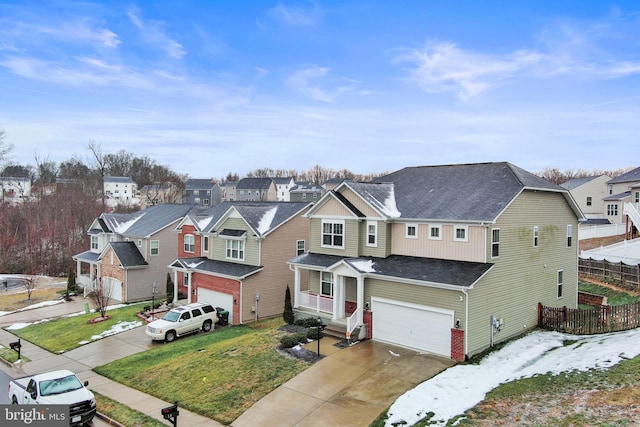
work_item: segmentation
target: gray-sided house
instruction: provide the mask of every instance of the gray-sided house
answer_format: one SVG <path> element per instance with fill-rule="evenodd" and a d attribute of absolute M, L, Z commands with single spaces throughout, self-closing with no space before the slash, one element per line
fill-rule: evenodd
<path fill-rule="evenodd" d="M 222 192 L 219 184 L 212 179 L 194 179 L 192 178 L 185 181 L 185 188 L 183 194 L 183 203 L 207 206 L 218 204 L 222 198 Z"/>
<path fill-rule="evenodd" d="M 462 360 L 493 345 L 537 327 L 538 303 L 555 307 L 576 307 L 578 279 L 578 224 L 584 217 L 568 191 L 509 163 L 503 162 L 438 166 L 409 167 L 367 183 L 344 182 L 326 194 L 306 215 L 310 220 L 310 242 L 308 252 L 291 259 L 288 263 L 295 269 L 294 306 L 298 316 L 321 316 L 331 326 L 343 326 L 349 339 L 359 330 L 358 336 L 391 343 Z"/>
<path fill-rule="evenodd" d="M 222 202 L 205 213 L 189 214 L 174 228 L 178 233 L 178 258 L 173 261 L 170 266 L 174 273 L 175 295 L 179 293 L 185 294 L 190 302 L 205 302 L 229 311 L 229 324 L 241 324 L 251 322 L 261 318 L 283 315 L 286 286 L 293 287 L 294 273 L 287 263 L 289 259 L 305 251 L 309 234 L 309 221 L 304 215 L 312 204 L 299 202 Z"/>
<path fill-rule="evenodd" d="M 167 266 L 177 255 L 178 236 L 174 229 L 178 222 L 183 219 L 188 212 L 193 209 L 193 205 L 183 205 L 161 204 L 133 213 L 104 213 L 94 220 L 88 232 L 91 237 L 91 246 L 89 250 L 73 256 L 76 263 L 77 283 L 85 288 L 85 293 L 90 291 L 100 284 L 110 290 L 112 300 L 127 303 L 153 299 L 153 283 L 159 297 L 166 294 Z"/>

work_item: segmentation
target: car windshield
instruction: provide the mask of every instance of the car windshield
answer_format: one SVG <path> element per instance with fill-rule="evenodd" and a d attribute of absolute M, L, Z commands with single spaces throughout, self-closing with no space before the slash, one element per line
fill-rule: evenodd
<path fill-rule="evenodd" d="M 179 318 L 180 314 L 178 312 L 172 311 L 168 311 L 163 318 L 164 320 L 172 322 L 177 322 Z"/>
<path fill-rule="evenodd" d="M 79 379 L 74 375 L 70 375 L 65 377 L 49 380 L 45 380 L 40 382 L 40 392 L 41 396 L 47 396 L 65 393 L 71 391 L 77 390 L 82 388 L 83 386 Z"/>

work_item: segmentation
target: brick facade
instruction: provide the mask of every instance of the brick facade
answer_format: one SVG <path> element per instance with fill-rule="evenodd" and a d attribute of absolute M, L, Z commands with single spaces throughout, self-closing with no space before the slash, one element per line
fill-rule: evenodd
<path fill-rule="evenodd" d="M 233 296 L 234 303 L 233 307 L 222 307 L 232 313 L 232 318 L 233 324 L 240 324 L 240 315 L 238 301 L 240 301 L 240 284 L 238 281 L 226 278 L 220 277 L 197 273 L 194 273 L 192 277 L 192 288 L 195 292 L 192 296 L 192 301 L 197 303 L 197 289 L 202 288 L 222 293 L 228 294 Z"/>
<path fill-rule="evenodd" d="M 125 270 L 120 267 L 120 262 L 118 258 L 112 248 L 110 247 L 105 254 L 100 265 L 100 278 L 111 278 L 115 279 L 119 281 L 123 284 L 122 289 L 122 293 L 120 301 L 126 301 L 125 294 L 124 296 L 126 285 L 126 277 Z"/>
<path fill-rule="evenodd" d="M 464 330 L 460 329 L 452 328 L 451 331 L 451 359 L 458 361 L 465 361 L 464 340 Z"/>

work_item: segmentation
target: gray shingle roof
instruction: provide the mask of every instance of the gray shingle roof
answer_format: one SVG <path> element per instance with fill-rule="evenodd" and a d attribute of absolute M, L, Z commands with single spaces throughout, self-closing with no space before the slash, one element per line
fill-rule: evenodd
<path fill-rule="evenodd" d="M 345 258 L 337 256 L 309 253 L 305 253 L 289 261 L 289 264 L 326 268 L 343 261 L 361 273 L 399 279 L 420 281 L 430 284 L 439 284 L 452 286 L 469 287 L 475 283 L 490 270 L 493 264 L 450 260 L 393 255 L 386 258 L 373 258 L 369 257 L 357 258 Z"/>
<path fill-rule="evenodd" d="M 103 213 L 100 218 L 109 231 L 126 236 L 135 237 L 142 237 L 149 236 L 164 228 L 183 217 L 193 209 L 194 205 L 186 204 L 158 204 L 137 212 L 125 214 L 117 213 Z"/>
<path fill-rule="evenodd" d="M 607 184 L 623 183 L 630 182 L 640 182 L 640 166 L 630 171 L 619 176 L 614 178 L 607 182 Z"/>
<path fill-rule="evenodd" d="M 74 255 L 71 257 L 75 260 L 77 259 L 91 263 L 96 262 L 98 259 L 100 254 L 98 253 L 93 252 L 89 251 L 86 251 L 79 254 Z"/>
<path fill-rule="evenodd" d="M 121 264 L 125 268 L 147 266 L 148 264 L 138 249 L 134 242 L 111 242 L 110 245 L 116 254 Z"/>
<path fill-rule="evenodd" d="M 408 167 L 374 180 L 373 183 L 388 187 L 388 183 L 393 183 L 395 202 L 400 218 L 408 219 L 446 220 L 455 221 L 493 221 L 523 189 L 539 189 L 567 193 L 567 190 L 513 165 L 507 162 L 436 166 Z M 384 197 L 388 196 L 383 187 L 376 192 L 369 186 L 353 185 L 354 189 L 368 192 L 362 197 L 375 199 L 379 205 L 385 205 Z"/>
<path fill-rule="evenodd" d="M 208 190 L 214 187 L 216 185 L 212 181 L 212 179 L 200 179 L 190 178 L 185 183 L 185 190 Z"/>
<path fill-rule="evenodd" d="M 184 258 L 178 259 L 172 263 L 171 267 L 188 269 L 205 273 L 210 273 L 238 279 L 242 279 L 246 277 L 254 274 L 262 270 L 263 266 L 255 266 L 222 261 L 211 260 L 205 257 L 198 257 L 194 258 Z"/>
<path fill-rule="evenodd" d="M 272 178 L 242 178 L 238 183 L 236 187 L 237 190 L 258 189 L 267 189 L 271 186 L 273 182 Z"/>
<path fill-rule="evenodd" d="M 572 190 L 589 182 L 599 177 L 600 176 L 588 176 L 590 177 L 585 177 L 572 179 L 560 184 L 560 186 L 568 190 Z"/>

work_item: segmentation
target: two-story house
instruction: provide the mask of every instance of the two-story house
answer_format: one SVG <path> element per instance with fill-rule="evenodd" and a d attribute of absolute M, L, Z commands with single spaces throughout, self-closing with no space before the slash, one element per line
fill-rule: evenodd
<path fill-rule="evenodd" d="M 31 179 L 28 177 L 0 177 L 0 188 L 3 202 L 21 202 L 31 196 Z"/>
<path fill-rule="evenodd" d="M 105 202 L 108 206 L 113 207 L 120 205 L 130 206 L 139 204 L 139 200 L 137 184 L 129 177 L 111 176 L 104 176 L 103 185 L 105 198 Z"/>
<path fill-rule="evenodd" d="M 236 181 L 225 181 L 220 183 L 221 193 L 221 197 L 223 201 L 236 201 L 236 189 L 238 182 Z"/>
<path fill-rule="evenodd" d="M 290 201 L 310 201 L 317 202 L 321 198 L 325 191 L 323 187 L 318 185 L 310 184 L 307 182 L 298 182 L 295 186 L 291 188 L 290 193 Z"/>
<path fill-rule="evenodd" d="M 77 283 L 84 287 L 86 294 L 100 284 L 107 287 L 113 300 L 126 303 L 152 299 L 155 283 L 158 296 L 166 295 L 167 266 L 176 258 L 178 241 L 178 236 L 174 229 L 178 222 L 184 218 L 187 213 L 193 209 L 193 205 L 183 205 L 161 204 L 133 213 L 104 213 L 94 220 L 88 231 L 90 238 L 90 250 L 73 256 L 76 263 Z"/>
<path fill-rule="evenodd" d="M 572 179 L 561 184 L 561 186 L 569 191 L 583 213 L 588 220 L 595 220 L 604 219 L 604 198 L 608 195 L 607 190 L 607 183 L 612 179 L 606 175 L 599 175 Z"/>
<path fill-rule="evenodd" d="M 309 251 L 288 261 L 295 271 L 294 306 L 298 316 L 320 316 L 330 323 L 345 325 L 347 337 L 359 330 L 374 339 L 462 360 L 500 342 L 537 327 L 538 303 L 546 306 L 575 308 L 577 304 L 578 269 L 578 222 L 585 219 L 568 191 L 511 164 L 505 162 L 405 168 L 369 183 L 344 182 L 326 194 L 306 215 L 310 221 Z"/>
<path fill-rule="evenodd" d="M 640 228 L 640 167 L 639 167 L 612 179 L 607 182 L 608 195 L 605 199 L 605 216 L 613 223 L 620 224 L 625 223 L 627 228 L 627 235 L 633 236 L 637 236 Z"/>
<path fill-rule="evenodd" d="M 200 205 L 205 206 L 214 205 L 220 203 L 222 196 L 222 192 L 219 184 L 211 179 L 188 179 L 185 183 L 185 188 L 183 194 L 183 203 Z"/>
<path fill-rule="evenodd" d="M 308 219 L 303 216 L 312 204 L 295 202 L 223 202 L 210 208 L 208 212 L 188 215 L 177 225 L 178 237 L 178 258 L 169 265 L 174 272 L 175 296 L 180 292 L 188 296 L 188 302 L 206 302 L 229 311 L 229 324 L 241 324 L 251 322 L 261 318 L 282 315 L 284 308 L 284 300 L 287 286 L 293 288 L 294 274 L 287 264 L 288 260 L 306 250 L 309 233 Z"/>
<path fill-rule="evenodd" d="M 276 188 L 276 201 L 283 201 L 287 202 L 290 201 L 290 191 L 296 184 L 292 177 L 276 177 L 272 178 Z"/>
<path fill-rule="evenodd" d="M 235 190 L 236 200 L 241 201 L 277 201 L 277 192 L 276 185 L 272 178 L 242 178 L 237 184 Z"/>

